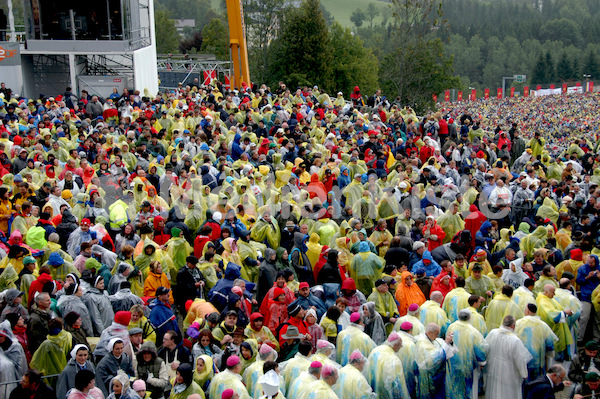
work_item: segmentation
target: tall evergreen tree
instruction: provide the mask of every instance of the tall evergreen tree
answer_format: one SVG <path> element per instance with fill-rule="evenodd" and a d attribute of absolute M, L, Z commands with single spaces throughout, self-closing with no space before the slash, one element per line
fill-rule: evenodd
<path fill-rule="evenodd" d="M 557 65 L 556 70 L 556 74 L 559 81 L 565 81 L 569 80 L 573 78 L 573 70 L 572 65 L 570 60 L 565 52 L 563 52 L 561 57 Z"/>
<path fill-rule="evenodd" d="M 541 84 L 548 83 L 545 81 L 546 77 L 546 71 L 547 67 L 545 55 L 540 54 L 534 68 L 531 80 L 533 84 Z"/>
<path fill-rule="evenodd" d="M 596 79 L 596 80 L 600 79 L 600 65 L 597 54 L 592 50 L 590 49 L 586 55 L 583 66 L 583 74 L 591 75 L 591 79 Z"/>
<path fill-rule="evenodd" d="M 547 52 L 546 54 L 545 67 L 546 65 L 545 74 L 545 79 L 547 83 L 554 83 L 556 79 L 556 70 L 554 64 L 554 62 L 550 53 L 551 52 Z"/>

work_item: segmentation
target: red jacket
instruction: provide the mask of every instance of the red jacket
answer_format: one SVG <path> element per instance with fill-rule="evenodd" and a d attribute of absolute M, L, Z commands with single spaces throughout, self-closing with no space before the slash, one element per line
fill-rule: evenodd
<path fill-rule="evenodd" d="M 481 212 L 479 210 L 476 205 L 472 204 L 469 209 L 471 213 L 465 218 L 465 229 L 471 231 L 472 241 L 472 248 L 474 248 L 475 242 L 475 237 L 481 226 L 487 219 L 485 215 Z"/>
<path fill-rule="evenodd" d="M 53 281 L 52 276 L 46 273 L 41 273 L 37 279 L 32 282 L 29 289 L 28 298 L 28 303 L 30 308 L 34 301 L 34 297 L 37 292 L 41 292 L 45 283 Z"/>
<path fill-rule="evenodd" d="M 194 241 L 194 256 L 199 259 L 202 257 L 202 253 L 205 245 L 210 241 L 210 237 L 206 236 L 198 235 Z"/>
<path fill-rule="evenodd" d="M 286 341 L 285 339 L 281 338 L 287 331 L 287 330 L 290 324 L 297 327 L 300 334 L 307 334 L 309 333 L 308 328 L 303 320 L 301 320 L 295 317 L 291 317 L 288 321 L 289 325 L 285 325 L 280 329 L 280 336 L 278 337 L 281 345 Z"/>

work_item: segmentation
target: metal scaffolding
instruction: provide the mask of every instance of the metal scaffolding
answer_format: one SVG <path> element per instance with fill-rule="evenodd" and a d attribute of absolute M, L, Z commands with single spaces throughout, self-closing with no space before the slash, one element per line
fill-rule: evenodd
<path fill-rule="evenodd" d="M 209 76 L 215 76 L 219 81 L 224 82 L 230 78 L 233 74 L 233 67 L 231 61 L 217 61 L 213 55 L 181 55 L 161 54 L 157 56 L 157 63 L 160 80 L 160 87 L 165 89 L 176 88 L 179 83 L 184 85 L 189 84 L 197 77 L 201 84 L 204 79 L 204 72 L 207 72 Z"/>

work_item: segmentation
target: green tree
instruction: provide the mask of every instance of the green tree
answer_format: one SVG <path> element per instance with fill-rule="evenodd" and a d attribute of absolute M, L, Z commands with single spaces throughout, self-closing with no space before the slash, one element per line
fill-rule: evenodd
<path fill-rule="evenodd" d="M 554 64 L 554 62 L 550 53 L 551 52 L 547 52 L 546 55 L 546 67 L 545 74 L 546 82 L 551 83 L 553 83 L 556 79 L 556 70 Z"/>
<path fill-rule="evenodd" d="M 596 79 L 600 78 L 600 64 L 596 52 L 591 49 L 589 49 L 585 57 L 582 70 L 585 75 L 591 75 L 591 79 Z"/>
<path fill-rule="evenodd" d="M 372 2 L 370 3 L 369 3 L 366 9 L 366 17 L 369 21 L 370 28 L 373 29 L 373 24 L 375 19 L 376 19 L 380 12 L 379 8 L 375 5 L 376 4 Z"/>
<path fill-rule="evenodd" d="M 326 90 L 332 86 L 331 75 L 330 71 L 332 58 L 330 44 L 329 31 L 324 17 L 319 6 L 319 0 L 304 0 L 301 7 L 289 10 L 282 19 L 280 35 L 271 46 L 273 61 L 269 68 L 269 77 L 271 84 L 281 80 L 285 81 L 290 88 L 305 84 L 314 84 L 318 85 Z"/>
<path fill-rule="evenodd" d="M 157 53 L 161 54 L 174 53 L 178 52 L 179 40 L 179 35 L 176 29 L 174 21 L 170 17 L 170 12 L 166 10 L 161 10 L 160 8 L 155 11 L 155 33 L 156 37 Z"/>
<path fill-rule="evenodd" d="M 330 31 L 330 44 L 333 57 L 331 65 L 331 71 L 333 78 L 333 88 L 332 92 L 342 91 L 344 93 L 350 93 L 355 85 L 359 85 L 364 93 L 373 93 L 378 87 L 378 72 L 379 68 L 378 61 L 370 49 L 365 48 L 363 42 L 359 37 L 352 34 L 349 28 L 343 28 L 338 22 L 334 22 Z"/>
<path fill-rule="evenodd" d="M 556 73 L 558 80 L 562 81 L 566 81 L 572 79 L 573 73 L 572 65 L 570 60 L 568 57 L 566 52 L 563 52 L 559 61 L 556 68 Z"/>
<path fill-rule="evenodd" d="M 363 23 L 366 18 L 366 16 L 364 12 L 361 8 L 357 8 L 351 15 L 349 20 L 353 23 L 356 28 L 360 28 L 363 24 Z"/>
<path fill-rule="evenodd" d="M 391 34 L 389 40 L 389 50 L 382 63 L 382 78 L 385 90 L 390 96 L 397 96 L 403 104 L 410 104 L 419 112 L 424 111 L 434 105 L 432 96 L 452 87 L 460 85 L 460 79 L 453 75 L 453 56 L 445 56 L 443 42 L 435 36 L 434 32 L 445 26 L 441 4 L 434 0 L 392 0 L 392 7 L 395 24 L 391 29 Z"/>
<path fill-rule="evenodd" d="M 228 29 L 220 18 L 214 18 L 202 31 L 202 40 L 201 53 L 214 54 L 218 60 L 230 60 L 229 43 L 228 39 L 229 35 Z"/>
<path fill-rule="evenodd" d="M 540 54 L 537 61 L 534 69 L 533 72 L 531 80 L 533 84 L 539 84 L 548 83 L 545 81 L 546 77 L 546 59 L 544 55 Z"/>
<path fill-rule="evenodd" d="M 244 20 L 246 28 L 246 32 L 250 70 L 252 79 L 258 82 L 265 82 L 268 77 L 269 66 L 272 59 L 269 50 L 269 45 L 278 35 L 285 8 L 285 4 L 284 0 L 253 0 L 244 3 Z"/>
<path fill-rule="evenodd" d="M 577 46 L 581 44 L 582 38 L 579 24 L 572 20 L 563 18 L 559 19 L 555 19 L 548 22 L 541 26 L 540 31 L 540 41 L 561 41 L 566 45 L 572 44 Z"/>

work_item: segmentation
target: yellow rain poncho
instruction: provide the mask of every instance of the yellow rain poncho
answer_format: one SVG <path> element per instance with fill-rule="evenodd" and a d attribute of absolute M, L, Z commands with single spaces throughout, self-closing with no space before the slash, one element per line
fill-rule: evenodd
<path fill-rule="evenodd" d="M 370 384 L 379 399 L 408 398 L 409 396 L 404 376 L 403 364 L 394 349 L 386 342 L 372 350 L 368 358 L 368 365 L 364 373 L 367 380 Z"/>
<path fill-rule="evenodd" d="M 367 302 L 374 302 L 375 304 L 376 310 L 382 317 L 387 318 L 393 317 L 394 315 L 399 316 L 399 310 L 393 295 L 389 292 L 383 293 L 379 292 L 376 287 L 372 289 L 372 292 L 367 299 Z"/>
<path fill-rule="evenodd" d="M 452 238 L 458 232 L 463 230 L 465 226 L 465 223 L 459 212 L 458 202 L 453 202 L 445 213 L 437 219 L 437 224 L 443 229 L 446 234 L 444 239 L 443 244 L 450 242 Z"/>
<path fill-rule="evenodd" d="M 305 395 L 309 393 L 308 386 L 312 383 L 318 381 L 314 376 L 306 371 L 302 371 L 296 379 L 290 382 L 289 389 L 286 393 L 286 397 L 292 399 L 302 399 Z"/>
<path fill-rule="evenodd" d="M 558 249 L 564 252 L 564 251 L 572 242 L 571 234 L 571 230 L 563 228 L 558 231 L 555 236 L 556 240 L 556 244 Z"/>
<path fill-rule="evenodd" d="M 500 239 L 495 245 L 493 249 L 493 252 L 497 252 L 502 250 L 506 248 L 510 243 L 510 238 L 514 232 L 512 229 L 509 229 L 505 228 L 500 230 Z"/>
<path fill-rule="evenodd" d="M 501 326 L 504 316 L 511 315 L 517 320 L 524 316 L 523 312 L 520 307 L 507 296 L 500 292 L 494 296 L 494 297 L 487 308 L 485 317 L 488 331 L 490 331 Z"/>
<path fill-rule="evenodd" d="M 283 390 L 288 393 L 288 397 L 292 397 L 289 394 L 291 386 L 296 380 L 302 372 L 307 371 L 311 363 L 308 358 L 303 355 L 299 353 L 295 353 L 297 354 L 292 358 L 286 362 L 280 375 L 283 380 L 282 388 L 286 388 Z"/>
<path fill-rule="evenodd" d="M 410 395 L 410 397 L 414 397 L 416 393 L 417 387 L 415 378 L 418 374 L 418 370 L 416 360 L 416 344 L 414 336 L 404 331 L 399 331 L 398 333 L 402 339 L 402 346 L 397 353 L 397 355 L 400 359 L 403 365 L 404 376 L 406 385 Z M 414 332 L 414 325 L 413 323 L 413 334 Z"/>
<path fill-rule="evenodd" d="M 468 308 L 469 306 L 468 300 L 471 294 L 462 287 L 457 287 L 452 290 L 445 296 L 442 308 L 445 312 L 450 322 L 455 322 L 458 318 L 458 312 L 463 309 Z"/>
<path fill-rule="evenodd" d="M 213 364 L 214 364 L 212 357 L 207 355 L 200 355 L 195 361 L 193 377 L 194 382 L 202 388 L 206 385 L 207 381 L 211 381 L 214 376 Z M 204 371 L 200 373 L 197 370 L 197 366 L 200 359 L 204 362 Z"/>
<path fill-rule="evenodd" d="M 10 288 L 17 288 L 15 283 L 19 278 L 18 274 L 13 265 L 10 262 L 4 269 L 0 277 L 0 292 Z"/>
<path fill-rule="evenodd" d="M 536 300 L 538 308 L 538 314 L 543 321 L 549 326 L 558 338 L 558 342 L 554 345 L 557 352 L 561 352 L 565 350 L 567 346 L 573 343 L 572 335 L 566 322 L 560 319 L 566 318 L 563 312 L 563 308 L 554 298 L 550 298 L 542 293 L 537 296 Z"/>
<path fill-rule="evenodd" d="M 533 254 L 535 249 L 544 248 L 547 243 L 547 239 L 548 233 L 547 229 L 543 226 L 539 226 L 531 233 L 526 236 L 521 240 L 520 247 L 521 250 L 527 253 L 527 260 L 530 261 L 533 259 Z"/>
<path fill-rule="evenodd" d="M 374 341 L 365 333 L 355 325 L 352 322 L 350 325 L 338 333 L 336 340 L 336 345 L 337 353 L 336 360 L 340 365 L 345 366 L 348 364 L 350 356 L 353 351 L 358 349 L 366 358 L 376 345 Z"/>
<path fill-rule="evenodd" d="M 201 396 L 201 398 L 206 398 L 203 390 L 196 382 L 192 380 L 191 384 L 188 385 L 184 391 L 177 393 L 171 390 L 170 399 L 186 399 L 193 394 L 197 394 Z M 174 387 L 175 383 L 174 379 L 170 382 Z M 240 394 L 240 398 L 242 397 Z"/>
<path fill-rule="evenodd" d="M 250 259 L 257 260 L 257 253 L 255 248 L 252 242 L 247 242 L 241 239 L 237 241 L 237 243 L 239 256 L 242 261 L 241 266 L 242 266 L 241 273 L 241 277 L 250 281 L 257 284 L 258 278 L 258 269 L 259 263 L 255 266 L 251 266 L 247 264 L 246 259 Z"/>
<path fill-rule="evenodd" d="M 164 272 L 171 276 L 170 277 L 171 282 L 176 281 L 176 277 L 178 270 L 186 264 L 186 259 L 189 255 L 193 253 L 193 248 L 189 244 L 185 238 L 181 237 L 181 232 L 179 232 L 179 236 L 173 236 L 169 239 L 165 245 L 167 248 L 166 254 L 169 256 L 172 262 L 173 266 L 168 272 Z M 173 234 L 173 228 L 171 232 Z"/>
<path fill-rule="evenodd" d="M 307 248 L 306 254 L 310 261 L 311 265 L 316 265 L 319 259 L 321 252 L 323 246 L 319 244 L 320 238 L 317 233 L 311 233 L 309 240 L 306 244 Z"/>
<path fill-rule="evenodd" d="M 448 317 L 444 311 L 436 301 L 428 300 L 420 306 L 420 320 L 423 325 L 426 326 L 431 323 L 437 324 L 441 329 L 441 336 L 444 336 L 449 323 Z"/>
<path fill-rule="evenodd" d="M 54 280 L 58 280 L 65 281 L 66 275 L 71 273 L 81 277 L 80 273 L 75 267 L 72 263 L 68 262 L 65 260 L 63 264 L 56 267 L 51 265 L 48 265 L 50 269 L 50 273 L 53 279 Z"/>
<path fill-rule="evenodd" d="M 402 316 L 398 319 L 394 325 L 393 331 L 400 331 L 402 323 L 406 322 L 406 321 L 410 322 L 413 326 L 412 335 L 416 337 L 420 334 L 425 332 L 425 328 L 422 322 L 416 317 L 410 314 Z"/>
<path fill-rule="evenodd" d="M 362 241 L 359 245 L 359 253 L 354 256 L 350 265 L 349 273 L 356 283 L 358 289 L 365 295 L 369 295 L 374 287 L 374 283 L 381 275 L 382 270 L 384 267 L 384 260 L 371 252 L 368 243 Z"/>
<path fill-rule="evenodd" d="M 374 244 L 378 251 L 380 257 L 384 258 L 386 253 L 389 248 L 391 241 L 393 238 L 392 234 L 386 229 L 382 230 L 374 229 L 373 232 L 369 238 L 369 240 Z"/>
<path fill-rule="evenodd" d="M 229 388 L 233 389 L 238 394 L 240 399 L 249 399 L 251 398 L 242 381 L 242 376 L 234 373 L 226 369 L 214 376 L 211 382 L 208 396 L 211 398 L 220 398 L 225 390 Z"/>
<path fill-rule="evenodd" d="M 551 356 L 558 338 L 547 324 L 541 320 L 539 316 L 525 316 L 516 322 L 515 331 L 525 346 L 532 356 L 532 360 L 529 361 L 527 365 L 529 377 L 527 381 L 531 381 L 545 373 L 546 367 L 546 355 Z"/>
<path fill-rule="evenodd" d="M 573 314 L 567 317 L 567 323 L 569 327 L 574 333 L 575 337 L 577 335 L 578 325 L 577 321 L 578 321 L 582 310 L 582 306 L 581 301 L 568 290 L 560 288 L 556 288 L 555 293 L 554 299 L 564 308 L 568 308 L 572 310 Z"/>
<path fill-rule="evenodd" d="M 485 343 L 483 335 L 467 321 L 456 321 L 449 326 L 447 333 L 453 333 L 453 344 L 459 350 L 446 363 L 446 375 L 445 379 L 446 393 L 446 397 L 455 398 L 469 398 L 472 396 L 473 376 L 474 369 L 478 366 L 484 365 L 486 360 L 485 347 Z"/>
<path fill-rule="evenodd" d="M 348 398 L 363 399 L 371 399 L 376 397 L 365 377 L 355 366 L 348 364 L 339 370 L 338 380 L 335 386 L 335 392 L 340 399 Z"/>
<path fill-rule="evenodd" d="M 172 272 L 170 271 L 175 269 L 171 258 L 166 251 L 159 249 L 157 244 L 149 238 L 145 238 L 144 240 L 142 253 L 135 258 L 135 265 L 142 273 L 144 282 L 148 275 L 150 263 L 155 260 L 160 262 L 162 266 L 163 272 L 169 276 Z M 145 249 L 152 246 L 155 250 L 149 255 L 145 254 Z M 170 279 L 174 281 L 174 277 Z"/>
<path fill-rule="evenodd" d="M 547 277 L 542 274 L 539 279 L 535 282 L 533 292 L 533 294 L 537 296 L 539 294 L 543 291 L 544 287 L 546 284 L 550 284 L 554 286 L 555 288 L 559 288 L 559 285 L 556 279 L 552 277 Z"/>
<path fill-rule="evenodd" d="M 47 335 L 47 339 L 43 342 L 33 355 L 32 359 L 30 363 L 30 367 L 36 369 L 45 375 L 49 375 L 60 374 L 67 365 L 67 357 L 72 348 L 72 336 L 69 332 L 62 330 L 56 335 Z"/>
<path fill-rule="evenodd" d="M 269 248 L 275 249 L 279 248 L 281 238 L 279 226 L 277 222 L 274 222 L 271 218 L 271 222 L 267 222 L 263 215 L 256 223 L 252 228 L 250 236 L 252 240 L 265 244 L 268 244 Z"/>
<path fill-rule="evenodd" d="M 558 208 L 555 202 L 550 198 L 546 197 L 537 212 L 537 216 L 541 217 L 544 219 L 551 219 L 552 223 L 556 224 L 558 220 Z"/>
<path fill-rule="evenodd" d="M 487 336 L 488 332 L 484 317 L 474 308 L 470 305 L 467 309 L 471 312 L 471 324 L 485 337 Z"/>
<path fill-rule="evenodd" d="M 534 295 L 530 290 L 523 286 L 522 286 L 513 291 L 513 295 L 511 298 L 521 309 L 524 313 L 527 304 L 532 303 L 536 303 Z"/>
<path fill-rule="evenodd" d="M 242 370 L 241 373 L 243 377 L 244 373 L 251 364 L 255 363 L 258 353 L 258 342 L 254 339 L 247 339 L 243 342 L 246 342 L 250 348 L 251 354 L 250 358 L 248 359 L 244 358 L 244 356 L 240 356 L 240 358 L 242 366 Z M 246 386 L 248 387 L 247 383 Z"/>
<path fill-rule="evenodd" d="M 556 266 L 557 279 L 560 280 L 564 272 L 569 272 L 576 276 L 577 276 L 577 269 L 585 263 L 581 260 L 576 260 L 571 258 L 563 261 Z"/>

